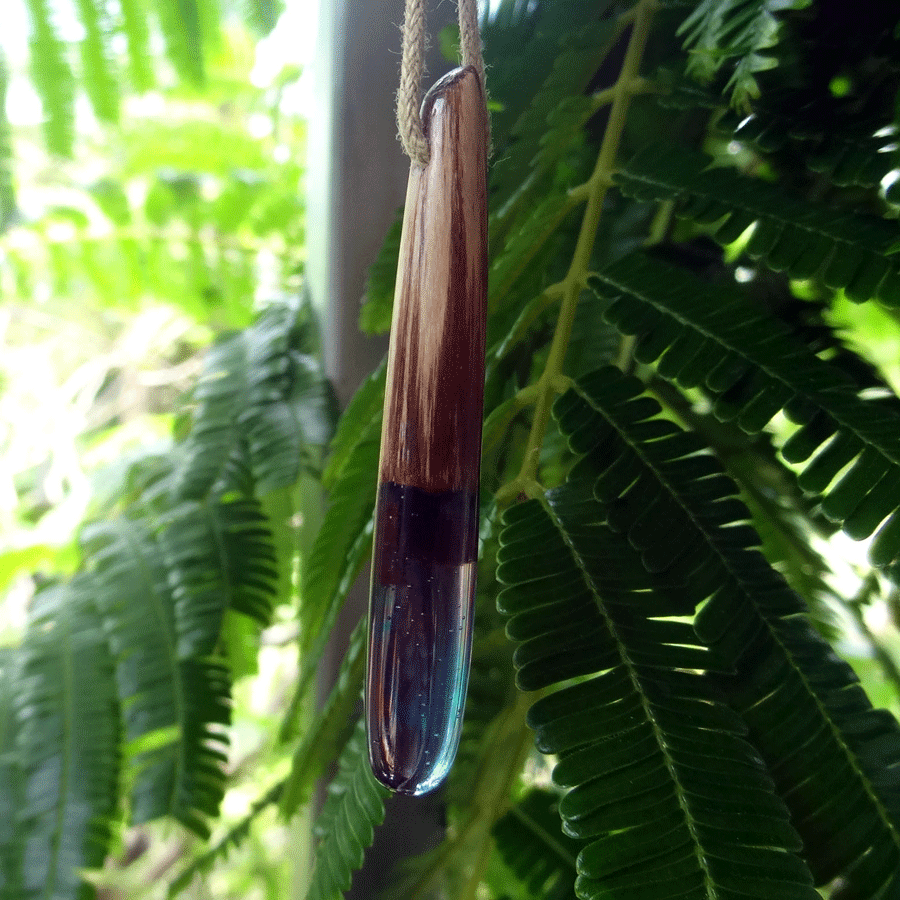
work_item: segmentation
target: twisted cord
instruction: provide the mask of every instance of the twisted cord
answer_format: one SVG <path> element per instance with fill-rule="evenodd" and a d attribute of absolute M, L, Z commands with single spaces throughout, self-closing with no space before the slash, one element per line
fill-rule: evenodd
<path fill-rule="evenodd" d="M 485 90 L 485 74 L 477 7 L 477 0 L 459 0 L 458 7 L 461 54 L 461 63 L 463 67 L 472 66 L 478 74 L 483 90 Z"/>
<path fill-rule="evenodd" d="M 414 164 L 424 167 L 428 162 L 430 154 L 420 115 L 420 89 L 424 67 L 424 56 L 426 33 L 425 0 L 406 0 L 404 21 L 402 29 L 402 49 L 400 83 L 397 98 L 397 118 L 399 135 L 404 151 Z M 475 67 L 484 90 L 485 84 L 485 74 L 477 9 L 477 0 L 458 0 L 461 55 L 462 65 Z"/>
<path fill-rule="evenodd" d="M 404 22 L 402 32 L 402 50 L 400 83 L 397 102 L 397 117 L 400 139 L 404 150 L 414 164 L 424 167 L 429 161 L 429 148 L 424 135 L 420 112 L 420 87 L 424 65 L 425 33 L 425 17 L 424 0 L 406 0 Z"/>

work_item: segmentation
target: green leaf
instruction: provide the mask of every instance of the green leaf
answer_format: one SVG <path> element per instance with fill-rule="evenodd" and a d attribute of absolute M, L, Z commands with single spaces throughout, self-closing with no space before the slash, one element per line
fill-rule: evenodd
<path fill-rule="evenodd" d="M 527 889 L 530 896 L 538 896 L 547 900 L 568 900 L 574 892 L 576 873 L 576 858 L 583 844 L 562 832 L 558 809 L 560 795 L 545 789 L 533 788 L 494 824 L 491 832 L 501 856 L 506 864 Z"/>
<path fill-rule="evenodd" d="M 236 498 L 205 503 L 191 502 L 179 504 L 165 516 L 165 526 L 160 538 L 175 608 L 178 656 L 182 659 L 210 655 L 219 643 L 225 611 L 231 609 L 249 617 L 264 627 L 269 624 L 276 590 L 277 576 L 274 547 L 268 521 L 256 499 Z"/>
<path fill-rule="evenodd" d="M 374 828 L 382 822 L 384 817 L 384 800 L 390 792 L 375 780 L 369 764 L 364 725 L 361 721 L 340 757 L 338 773 L 328 787 L 327 798 L 314 830 L 322 839 L 316 853 L 316 864 L 307 900 L 337 900 L 350 886 L 353 872 L 362 865 L 365 849 L 370 846 L 374 837 Z"/>
<path fill-rule="evenodd" d="M 804 843 L 804 855 L 819 885 L 840 875 L 864 896 L 874 896 L 900 872 L 900 811 L 891 773 L 899 760 L 900 727 L 890 714 L 873 710 L 848 665 L 839 661 L 801 615 L 803 605 L 754 547 L 759 539 L 746 523 L 750 514 L 736 498 L 737 490 L 697 437 L 658 417 L 660 406 L 642 393 L 641 383 L 610 368 L 593 373 L 556 402 L 555 413 L 574 451 L 585 454 L 572 476 L 594 480 L 594 495 L 604 506 L 602 517 L 640 552 L 646 570 L 657 574 L 665 588 L 697 605 L 706 601 L 696 620 L 697 633 L 726 665 L 711 672 L 711 678 L 750 725 L 749 737 L 767 763 Z"/>
<path fill-rule="evenodd" d="M 371 335 L 386 333 L 390 330 L 393 307 L 394 293 L 403 223 L 403 209 L 401 208 L 389 228 L 376 258 L 369 269 L 364 299 L 359 318 L 359 326 L 362 331 Z"/>
<path fill-rule="evenodd" d="M 81 43 L 82 76 L 85 89 L 95 114 L 100 121 L 112 123 L 118 121 L 119 105 L 119 94 L 118 81 L 112 67 L 112 52 L 110 47 L 111 29 L 104 3 L 97 0 L 76 0 L 81 22 L 85 30 L 85 36 Z"/>
<path fill-rule="evenodd" d="M 323 482 L 326 488 L 334 489 L 342 477 L 345 467 L 359 444 L 380 434 L 381 420 L 384 402 L 384 389 L 386 374 L 386 358 L 372 374 L 366 378 L 341 416 L 330 447 L 328 461 L 323 474 Z"/>
<path fill-rule="evenodd" d="M 755 77 L 756 73 L 776 67 L 776 60 L 768 53 L 778 44 L 780 37 L 780 25 L 773 13 L 793 9 L 804 9 L 810 5 L 811 0 L 701 0 L 681 26 L 678 33 L 684 35 L 684 46 L 690 53 L 688 71 L 702 81 L 709 81 L 721 68 L 726 67 L 731 72 L 726 90 L 731 92 L 733 104 L 740 106 L 759 95 L 760 91 Z"/>
<path fill-rule="evenodd" d="M 749 255 L 799 280 L 819 277 L 831 288 L 843 288 L 849 297 L 858 302 L 876 298 L 891 306 L 900 306 L 900 259 L 890 251 L 897 237 L 894 223 L 872 216 L 864 216 L 790 195 L 781 184 L 772 184 L 723 167 L 710 168 L 711 158 L 662 142 L 640 150 L 616 176 L 616 182 L 625 193 L 643 201 L 675 200 L 679 214 L 702 223 L 716 223 L 716 236 L 723 244 L 733 241 L 752 225 L 754 229 L 746 249 Z"/>
<path fill-rule="evenodd" d="M 734 128 L 735 139 L 743 143 L 750 143 L 764 154 L 781 151 L 785 147 L 796 148 L 802 155 L 809 170 L 827 177 L 832 184 L 843 187 L 855 186 L 876 188 L 896 163 L 890 149 L 894 134 L 880 130 L 890 123 L 881 120 L 847 123 L 846 127 L 838 131 L 821 122 L 799 122 L 791 110 L 784 111 L 762 108 L 757 103 L 751 116 L 734 115 L 726 124 Z"/>
<path fill-rule="evenodd" d="M 8 228 L 16 212 L 16 206 L 15 185 L 13 175 L 13 151 L 11 130 L 6 110 L 9 75 L 8 68 L 4 56 L 0 53 L 0 235 Z"/>
<path fill-rule="evenodd" d="M 20 675 L 21 654 L 11 649 L 2 649 L 0 653 L 0 896 L 5 900 L 11 900 L 21 888 L 21 870 L 23 858 L 22 831 L 16 827 L 16 817 L 23 804 L 24 780 L 22 770 L 22 760 L 15 750 L 15 722 L 14 696 Z"/>
<path fill-rule="evenodd" d="M 142 93 L 154 86 L 154 73 L 151 65 L 150 38 L 147 14 L 146 0 L 119 0 L 121 19 L 121 27 L 126 39 L 130 80 L 136 91 Z"/>
<path fill-rule="evenodd" d="M 179 77 L 200 86 L 205 82 L 204 37 L 201 26 L 201 15 L 197 0 L 153 0 L 153 4 L 166 45 L 167 54 Z"/>
<path fill-rule="evenodd" d="M 270 807 L 278 803 L 282 794 L 284 783 L 279 781 L 253 802 L 247 815 L 234 825 L 219 839 L 182 869 L 168 885 L 168 898 L 174 898 L 192 883 L 198 874 L 208 872 L 219 861 L 225 858 L 230 850 L 241 845 L 248 835 L 258 816 Z"/>
<path fill-rule="evenodd" d="M 354 710 L 359 702 L 366 662 L 367 617 L 363 616 L 351 635 L 348 648 L 339 670 L 335 684 L 323 708 L 305 734 L 293 757 L 291 771 L 285 782 L 281 803 L 282 812 L 287 817 L 294 815 L 303 804 L 307 803 L 318 779 L 331 761 L 337 758 L 350 737 L 354 726 Z"/>
<path fill-rule="evenodd" d="M 15 701 L 16 727 L 14 748 L 22 781 L 21 807 L 15 811 L 15 828 L 21 831 L 20 885 L 16 893 L 8 883 L 9 895 L 28 900 L 88 896 L 88 889 L 81 878 L 80 869 L 101 867 L 110 844 L 111 826 L 117 813 L 121 758 L 119 712 L 115 688 L 114 667 L 97 613 L 92 604 L 90 580 L 81 577 L 68 586 L 48 588 L 35 598 L 28 633 L 23 647 Z"/>
<path fill-rule="evenodd" d="M 301 597 L 302 647 L 308 650 L 316 639 L 328 632 L 370 549 L 372 520 L 377 490 L 377 470 L 380 442 L 377 428 L 369 436 L 354 447 L 331 494 L 329 506 L 302 573 Z"/>
<path fill-rule="evenodd" d="M 797 480 L 804 490 L 821 494 L 823 511 L 857 540 L 870 535 L 884 522 L 873 543 L 871 558 L 876 565 L 887 565 L 900 555 L 900 534 L 896 534 L 900 517 L 900 451 L 894 437 L 900 429 L 900 418 L 889 404 L 861 397 L 844 371 L 818 357 L 779 321 L 750 305 L 739 291 L 712 286 L 679 269 L 633 253 L 589 281 L 594 290 L 612 301 L 607 316 L 622 333 L 638 335 L 634 356 L 643 363 L 657 360 L 660 373 L 686 387 L 702 386 L 716 398 L 714 412 L 720 419 L 733 420 L 748 433 L 759 431 L 782 409 L 801 426 L 781 450 L 790 463 L 807 463 Z"/>
<path fill-rule="evenodd" d="M 576 891 L 581 898 L 631 898 L 666 887 L 669 896 L 717 898 L 740 885 L 751 895 L 768 882 L 785 896 L 817 898 L 808 869 L 796 855 L 800 842 L 768 775 L 751 746 L 743 740 L 744 723 L 716 696 L 699 670 L 718 668 L 718 657 L 701 646 L 690 625 L 673 617 L 685 614 L 685 598 L 669 590 L 666 579 L 650 577 L 626 539 L 603 524 L 604 509 L 577 479 L 544 497 L 515 506 L 504 517 L 498 576 L 507 586 L 497 600 L 502 611 L 511 614 L 507 634 L 521 642 L 515 656 L 520 687 L 530 689 L 570 682 L 535 702 L 528 715 L 540 751 L 560 757 L 552 778 L 567 791 L 559 807 L 567 835 L 591 842 L 579 853 Z"/>
<path fill-rule="evenodd" d="M 161 548 L 144 524 L 121 519 L 111 523 L 98 523 L 86 529 L 84 538 L 95 569 L 93 590 L 117 662 L 116 671 L 119 698 L 124 711 L 124 729 L 134 773 L 131 794 L 131 816 L 136 825 L 169 814 L 202 836 L 209 834 L 205 817 L 216 815 L 224 790 L 227 737 L 222 729 L 230 720 L 230 685 L 226 667 L 211 659 L 180 659 L 177 650 L 175 606 Z"/>
<path fill-rule="evenodd" d="M 260 37 L 264 37 L 270 34 L 275 27 L 285 7 L 284 0 L 244 0 L 244 12 L 245 20 L 253 31 Z"/>
<path fill-rule="evenodd" d="M 66 157 L 71 155 L 74 142 L 74 76 L 68 59 L 67 48 L 59 36 L 54 19 L 54 11 L 50 0 L 26 0 L 31 23 L 30 47 L 32 80 L 43 107 L 45 141 L 50 152 Z"/>
<path fill-rule="evenodd" d="M 322 449 L 331 438 L 335 413 L 334 394 L 316 359 L 300 351 L 308 337 L 309 324 L 296 304 L 290 303 L 269 307 L 251 327 L 222 341 L 210 351 L 194 396 L 195 408 L 191 430 L 183 448 L 183 458 L 176 476 L 174 492 L 187 499 L 202 499 L 213 487 L 234 452 L 245 455 L 258 491 L 263 493 L 295 483 L 303 467 L 316 465 Z"/>

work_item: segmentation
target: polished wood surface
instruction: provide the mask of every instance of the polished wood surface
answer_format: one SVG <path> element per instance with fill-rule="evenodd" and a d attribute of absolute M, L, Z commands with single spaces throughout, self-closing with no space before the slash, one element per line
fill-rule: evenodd
<path fill-rule="evenodd" d="M 474 68 L 456 69 L 436 83 L 423 102 L 422 116 L 431 159 L 425 168 L 412 165 L 409 178 L 396 285 L 381 448 L 380 479 L 433 492 L 478 488 L 484 369 L 485 314 L 487 275 L 486 152 L 488 122 L 483 90 Z"/>

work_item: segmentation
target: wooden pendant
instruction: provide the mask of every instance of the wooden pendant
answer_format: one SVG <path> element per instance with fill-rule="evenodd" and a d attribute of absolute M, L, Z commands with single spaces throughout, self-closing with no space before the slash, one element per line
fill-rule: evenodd
<path fill-rule="evenodd" d="M 482 421 L 487 267 L 486 159 L 488 123 L 483 89 L 474 67 L 453 70 L 433 86 L 423 101 L 422 118 L 431 158 L 425 168 L 413 164 L 410 171 L 400 249 L 387 376 L 375 525 L 370 604 L 366 707 L 370 759 L 375 776 L 394 791 L 420 795 L 436 788 L 447 774 L 457 750 L 468 677 L 478 543 L 478 495 Z"/>

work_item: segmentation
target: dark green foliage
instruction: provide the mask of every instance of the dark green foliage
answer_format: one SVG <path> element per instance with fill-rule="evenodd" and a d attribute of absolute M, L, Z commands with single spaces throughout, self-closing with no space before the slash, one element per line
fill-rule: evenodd
<path fill-rule="evenodd" d="M 823 122 L 800 123 L 776 111 L 762 110 L 756 115 L 732 122 L 736 139 L 750 143 L 762 153 L 771 153 L 796 144 L 809 169 L 826 177 L 831 184 L 840 187 L 852 187 L 877 188 L 883 178 L 896 164 L 891 149 L 892 133 L 882 131 L 890 120 L 862 123 L 859 133 L 841 133 L 830 131 Z"/>
<path fill-rule="evenodd" d="M 88 534 L 88 549 L 96 565 L 95 585 L 98 606 L 117 663 L 116 674 L 127 742 L 147 745 L 130 760 L 136 771 L 131 799 L 131 816 L 137 824 L 170 814 L 198 833 L 209 833 L 203 817 L 216 815 L 224 789 L 225 738 L 218 727 L 229 724 L 229 681 L 226 669 L 217 661 L 178 654 L 175 596 L 168 579 L 163 551 L 150 531 L 142 523 L 123 521 L 93 525 Z"/>
<path fill-rule="evenodd" d="M 569 900 L 573 893 L 576 875 L 576 858 L 582 844 L 561 831 L 558 808 L 560 796 L 545 789 L 533 789 L 496 822 L 492 829 L 492 835 L 505 862 L 530 893 L 548 900 Z"/>
<path fill-rule="evenodd" d="M 896 229 L 884 219 L 858 214 L 791 196 L 781 187 L 740 175 L 730 168 L 710 168 L 711 158 L 660 143 L 641 150 L 617 176 L 617 182 L 626 193 L 642 201 L 675 200 L 678 205 L 678 214 L 715 227 L 716 238 L 725 244 L 735 240 L 753 224 L 754 230 L 747 245 L 747 253 L 777 271 L 783 271 L 797 279 L 809 279 L 819 275 L 829 288 L 843 288 L 851 299 L 860 302 L 876 298 L 892 306 L 900 306 L 900 263 L 895 252 Z"/>
<path fill-rule="evenodd" d="M 294 754 L 291 772 L 285 783 L 281 805 L 284 815 L 291 816 L 309 800 L 316 783 L 330 761 L 339 756 L 354 728 L 354 711 L 359 701 L 366 661 L 367 620 L 363 617 L 353 631 L 333 689 L 315 723 L 305 731 L 302 742 Z"/>
<path fill-rule="evenodd" d="M 381 413 L 379 408 L 376 416 L 360 431 L 330 495 L 329 506 L 304 568 L 301 592 L 302 620 L 304 626 L 303 645 L 308 649 L 320 636 L 323 622 L 333 622 L 348 591 L 369 553 L 371 540 L 371 525 L 376 493 Z"/>
<path fill-rule="evenodd" d="M 367 334 L 379 334 L 387 332 L 390 328 L 402 227 L 402 210 L 400 210 L 389 229 L 376 259 L 369 269 L 364 302 L 360 312 L 359 321 L 359 328 Z"/>
<path fill-rule="evenodd" d="M 284 782 L 278 782 L 255 801 L 249 813 L 208 849 L 182 870 L 168 885 L 168 897 L 175 897 L 191 884 L 197 875 L 206 872 L 232 848 L 240 845 L 249 833 L 251 828 L 261 813 L 279 802 L 284 786 Z"/>
<path fill-rule="evenodd" d="M 657 417 L 659 406 L 642 394 L 642 384 L 608 368 L 590 376 L 557 403 L 561 426 L 576 450 L 588 454 L 577 469 L 578 477 L 596 477 L 593 495 L 605 505 L 605 521 L 641 553 L 645 570 L 659 575 L 666 589 L 704 606 L 696 619 L 697 634 L 718 653 L 712 679 L 749 724 L 749 736 L 764 758 L 804 843 L 804 854 L 819 884 L 841 875 L 865 896 L 872 896 L 894 877 L 900 862 L 900 837 L 894 825 L 896 790 L 880 766 L 896 766 L 900 747 L 900 728 L 890 714 L 872 710 L 851 669 L 836 658 L 801 615 L 804 606 L 755 548 L 758 538 L 747 524 L 748 510 L 736 499 L 736 489 L 694 436 Z M 848 817 L 866 820 L 864 829 L 845 832 Z M 834 835 L 841 833 L 839 854 Z"/>
<path fill-rule="evenodd" d="M 212 489 L 235 450 L 241 450 L 254 482 L 261 493 L 296 482 L 303 468 L 316 468 L 322 447 L 330 441 L 335 403 L 330 385 L 322 378 L 315 360 L 304 351 L 309 337 L 309 310 L 290 303 L 271 306 L 251 328 L 229 337 L 211 349 L 194 397 L 195 409 L 191 433 L 184 447 L 174 486 L 176 494 L 188 499 L 202 498 Z"/>
<path fill-rule="evenodd" d="M 807 464 L 797 480 L 803 489 L 823 494 L 822 511 L 857 540 L 872 534 L 884 521 L 872 547 L 872 561 L 887 566 L 900 554 L 900 535 L 895 514 L 900 504 L 900 452 L 895 439 L 900 423 L 895 407 L 878 400 L 863 400 L 850 379 L 841 369 L 818 358 L 779 322 L 754 309 L 738 291 L 711 287 L 682 270 L 634 254 L 622 259 L 592 281 L 594 288 L 613 301 L 606 315 L 622 332 L 638 336 L 635 357 L 644 362 L 659 360 L 658 372 L 687 388 L 702 386 L 715 398 L 714 412 L 721 418 L 735 421 L 746 432 L 760 431 L 782 408 L 800 427 L 782 449 L 787 461 Z M 835 484 L 834 479 L 852 463 Z"/>
<path fill-rule="evenodd" d="M 74 79 L 68 58 L 67 47 L 59 37 L 49 0 L 26 0 L 31 21 L 30 47 L 33 61 L 33 82 L 40 98 L 44 115 L 45 141 L 50 152 L 64 156 L 71 155 L 74 138 Z"/>
<path fill-rule="evenodd" d="M 176 507 L 166 518 L 161 542 L 175 606 L 177 651 L 180 658 L 209 655 L 216 648 L 226 608 L 242 613 L 264 626 L 269 622 L 277 577 L 275 552 L 267 520 L 256 499 L 232 499 L 214 503 L 189 502 Z"/>
<path fill-rule="evenodd" d="M 559 803 L 565 831 L 573 837 L 592 841 L 579 855 L 577 891 L 581 897 L 629 898 L 664 888 L 670 897 L 716 896 L 739 887 L 773 896 L 778 881 L 779 896 L 816 897 L 809 873 L 795 853 L 802 846 L 759 758 L 743 739 L 744 723 L 720 701 L 702 676 L 688 671 L 721 667 L 721 661 L 702 647 L 688 624 L 673 618 L 690 611 L 690 603 L 642 569 L 633 550 L 604 523 L 604 510 L 576 480 L 546 497 L 546 507 L 536 500 L 517 506 L 506 515 L 498 576 L 509 585 L 497 601 L 510 618 L 507 628 L 510 637 L 521 642 L 515 657 L 520 685 L 527 689 L 594 675 L 540 699 L 528 713 L 539 750 L 559 757 L 553 779 L 569 791 Z M 563 605 L 549 583 L 567 587 Z M 722 789 L 740 783 L 741 789 L 722 800 Z"/>
<path fill-rule="evenodd" d="M 709 80 L 724 67 L 729 76 L 726 88 L 736 105 L 743 105 L 760 94 L 756 73 L 776 67 L 777 61 L 770 52 L 779 39 L 779 23 L 774 13 L 789 9 L 801 9 L 809 6 L 812 0 L 784 0 L 775 4 L 769 0 L 701 0 L 679 30 L 685 41 L 685 46 L 692 51 L 688 71 L 702 81 Z"/>
<path fill-rule="evenodd" d="M 30 635 L 20 653 L 19 691 L 13 702 L 17 723 L 13 750 L 19 765 L 10 774 L 19 779 L 20 806 L 9 810 L 14 852 L 10 869 L 4 869 L 6 898 L 22 900 L 70 897 L 87 898 L 91 895 L 71 861 L 85 867 L 101 867 L 117 810 L 121 741 L 113 662 L 91 599 L 88 579 L 78 579 L 68 586 L 47 588 L 34 599 Z"/>
<path fill-rule="evenodd" d="M 372 843 L 375 828 L 384 819 L 384 800 L 390 793 L 374 779 L 369 764 L 364 727 L 361 721 L 340 756 L 338 772 L 329 785 L 327 798 L 315 826 L 315 832 L 322 839 L 317 854 L 317 863 L 306 900 L 335 900 L 350 887 L 353 872 L 361 866 L 365 849 Z"/>

